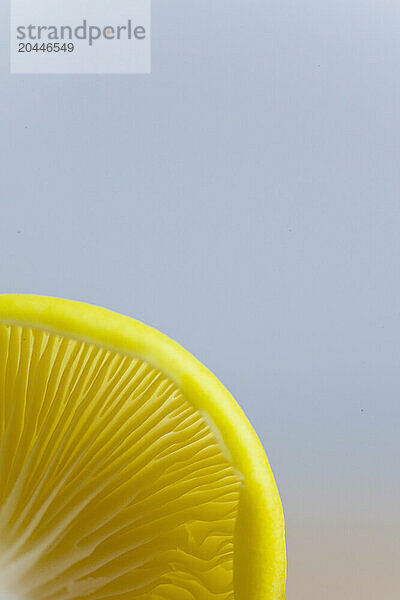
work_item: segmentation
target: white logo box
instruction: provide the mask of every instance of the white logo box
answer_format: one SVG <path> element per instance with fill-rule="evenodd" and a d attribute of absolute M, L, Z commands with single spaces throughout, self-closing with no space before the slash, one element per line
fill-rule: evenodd
<path fill-rule="evenodd" d="M 11 73 L 18 74 L 145 74 L 151 72 L 151 0 L 11 0 Z"/>

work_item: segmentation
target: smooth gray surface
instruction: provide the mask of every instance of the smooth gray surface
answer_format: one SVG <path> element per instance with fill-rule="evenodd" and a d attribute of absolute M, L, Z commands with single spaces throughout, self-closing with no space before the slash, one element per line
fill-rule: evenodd
<path fill-rule="evenodd" d="M 218 375 L 241 403 L 265 445 L 281 491 L 287 517 L 289 554 L 288 600 L 367 600 L 399 598 L 399 481 L 400 197 L 399 175 L 400 153 L 400 6 L 393 1 L 273 1 L 201 0 L 153 2 L 153 74 L 149 76 L 8 76 L 8 6 L 1 0 L 0 84 L 1 134 L 0 291 L 27 292 L 72 298 L 106 306 L 145 321 L 180 341 Z"/>

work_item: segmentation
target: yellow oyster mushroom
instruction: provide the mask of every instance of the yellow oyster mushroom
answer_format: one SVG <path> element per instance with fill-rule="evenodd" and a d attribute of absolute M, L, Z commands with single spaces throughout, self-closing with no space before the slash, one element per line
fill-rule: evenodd
<path fill-rule="evenodd" d="M 2 295 L 0 301 L 0 600 L 283 600 L 285 591 L 286 561 L 283 512 L 272 472 L 257 436 L 234 399 L 213 374 L 174 341 L 146 325 L 104 309 L 61 299 L 19 295 Z"/>

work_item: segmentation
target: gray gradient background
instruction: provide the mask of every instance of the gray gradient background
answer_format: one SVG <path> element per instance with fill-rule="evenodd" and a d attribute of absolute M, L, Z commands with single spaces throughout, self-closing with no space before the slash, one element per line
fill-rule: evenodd
<path fill-rule="evenodd" d="M 240 2 L 236 0 L 153 0 L 153 74 L 149 76 L 9 76 L 8 2 L 1 0 L 0 73 L 1 134 L 0 287 L 2 292 L 29 292 L 73 298 L 99 304 L 141 319 L 177 339 L 213 370 L 239 400 L 263 440 L 278 482 L 286 513 L 289 567 L 288 600 L 398 600 L 400 592 L 399 364 L 400 322 L 400 7 L 395 0 L 288 0 Z"/>

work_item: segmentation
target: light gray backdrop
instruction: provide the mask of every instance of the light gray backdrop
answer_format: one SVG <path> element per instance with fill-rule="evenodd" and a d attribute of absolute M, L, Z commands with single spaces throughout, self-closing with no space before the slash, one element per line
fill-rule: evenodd
<path fill-rule="evenodd" d="M 262 438 L 278 481 L 287 517 L 289 567 L 288 600 L 398 600 L 400 587 L 399 442 L 400 244 L 400 5 L 394 0 L 252 0 L 188 0 L 153 1 L 153 74 L 149 76 L 9 76 L 8 1 L 1 0 L 0 66 L 1 126 L 0 292 L 29 292 L 73 298 L 109 307 L 147 322 L 180 341 L 218 375 L 240 402 Z"/>

